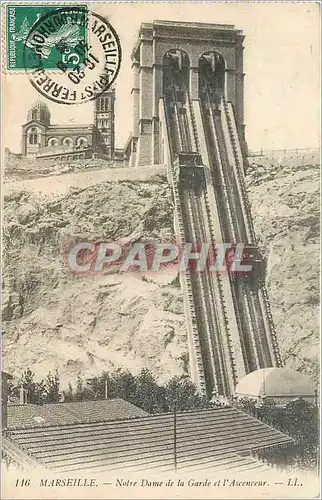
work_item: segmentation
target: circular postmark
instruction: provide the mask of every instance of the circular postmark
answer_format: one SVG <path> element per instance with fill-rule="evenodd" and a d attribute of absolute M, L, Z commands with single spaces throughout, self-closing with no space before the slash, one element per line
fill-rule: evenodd
<path fill-rule="evenodd" d="M 79 104 L 95 99 L 112 85 L 118 74 L 121 63 L 121 46 L 116 32 L 109 22 L 101 16 L 89 10 L 87 5 L 73 7 L 69 6 L 56 9 L 41 16 L 33 25 L 24 42 L 23 55 L 24 66 L 31 83 L 37 91 L 45 97 L 57 103 L 68 104 Z"/>

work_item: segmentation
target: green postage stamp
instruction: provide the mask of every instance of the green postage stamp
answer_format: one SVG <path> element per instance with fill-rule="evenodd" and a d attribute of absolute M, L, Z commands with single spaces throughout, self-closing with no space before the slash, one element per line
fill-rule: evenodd
<path fill-rule="evenodd" d="M 6 5 L 6 46 L 7 50 L 6 65 L 6 70 L 31 70 L 40 64 L 46 69 L 56 69 L 65 64 L 69 67 L 80 57 L 86 42 L 86 26 L 88 10 L 86 5 L 79 5 L 62 7 L 58 5 L 35 5 Z"/>
<path fill-rule="evenodd" d="M 106 18 L 90 10 L 87 5 L 78 3 L 73 5 L 51 5 L 43 4 L 13 5 L 9 4 L 5 5 L 6 25 L 6 65 L 4 69 L 9 73 L 13 71 L 25 72 L 34 88 L 46 98 L 58 103 L 69 104 L 77 104 L 92 100 L 100 93 L 106 91 L 112 84 L 116 78 L 121 64 L 121 48 L 117 33 Z"/>

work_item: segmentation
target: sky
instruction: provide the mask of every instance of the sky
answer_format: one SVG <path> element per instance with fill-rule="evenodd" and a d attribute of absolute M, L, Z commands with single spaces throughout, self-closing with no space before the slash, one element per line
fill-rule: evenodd
<path fill-rule="evenodd" d="M 311 2 L 295 3 L 226 3 L 208 2 L 154 3 L 91 3 L 91 10 L 106 17 L 115 29 L 120 39 L 123 59 L 121 69 L 116 81 L 116 147 L 123 147 L 131 131 L 133 112 L 131 90 L 132 85 L 131 52 L 136 41 L 141 23 L 156 20 L 193 21 L 221 24 L 233 24 L 244 32 L 245 109 L 246 137 L 250 150 L 319 147 L 320 127 L 320 67 L 319 4 Z M 21 125 L 27 121 L 27 113 L 33 102 L 44 98 L 32 87 L 25 73 L 4 75 L 3 86 L 4 109 L 3 144 L 14 152 L 20 152 Z M 52 123 L 91 123 L 93 119 L 93 103 L 68 106 L 48 101 Z"/>

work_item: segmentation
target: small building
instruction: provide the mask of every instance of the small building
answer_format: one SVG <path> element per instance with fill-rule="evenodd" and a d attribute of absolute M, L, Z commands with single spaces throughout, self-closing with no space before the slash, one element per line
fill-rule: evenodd
<path fill-rule="evenodd" d="M 313 382 L 309 377 L 297 371 L 286 368 L 276 367 L 271 367 L 254 371 L 243 377 L 237 385 L 235 391 L 235 397 L 240 398 L 247 397 L 254 400 L 259 404 L 266 398 L 273 399 L 278 406 L 283 406 L 290 402 L 300 398 L 309 403 L 314 404 L 316 399 L 316 394 Z"/>
<path fill-rule="evenodd" d="M 72 425 L 115 420 L 120 418 L 141 417 L 150 415 L 140 408 L 120 398 L 114 398 L 105 400 L 52 403 L 47 403 L 39 405 L 35 404 L 10 404 L 8 407 L 7 426 L 8 430 L 12 429 L 21 428 L 47 427 L 63 425 Z"/>
<path fill-rule="evenodd" d="M 114 154 L 114 166 L 119 168 L 127 166 L 126 162 L 126 158 L 124 153 L 124 149 L 120 148 L 116 148 Z"/>
<path fill-rule="evenodd" d="M 13 378 L 12 375 L 11 375 L 6 372 L 2 371 L 1 374 L 2 389 L 1 390 L 1 409 L 2 425 L 2 429 L 6 429 L 7 427 L 7 410 L 9 391 L 8 382 Z"/>
<path fill-rule="evenodd" d="M 51 123 L 51 114 L 47 104 L 41 101 L 36 101 L 28 112 L 26 123 L 22 125 L 22 156 L 44 160 L 51 159 L 55 159 L 61 161 L 96 157 L 101 158 L 112 159 L 114 155 L 115 143 L 114 113 L 115 93 L 114 89 L 101 94 L 95 99 L 94 122 L 87 124 L 69 124 L 59 125 Z"/>

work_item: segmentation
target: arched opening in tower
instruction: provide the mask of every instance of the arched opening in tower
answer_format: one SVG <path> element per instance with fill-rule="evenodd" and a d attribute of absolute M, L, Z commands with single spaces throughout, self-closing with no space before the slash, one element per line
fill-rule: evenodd
<path fill-rule="evenodd" d="M 174 49 L 169 51 L 164 55 L 163 62 L 163 95 L 171 131 L 170 138 L 172 153 L 176 155 L 181 152 L 192 151 L 191 139 L 189 135 L 189 128 L 187 125 L 187 107 L 189 104 L 188 90 L 189 86 L 189 73 L 190 63 L 188 55 L 183 51 L 179 49 Z"/>
<path fill-rule="evenodd" d="M 221 99 L 225 94 L 225 62 L 223 56 L 216 52 L 207 52 L 200 57 L 199 64 L 199 95 L 202 100 L 209 100 L 214 104 L 216 109 L 218 110 L 220 105 Z"/>
<path fill-rule="evenodd" d="M 183 51 L 179 49 L 173 49 L 166 53 L 163 59 L 163 94 L 169 96 L 175 91 L 176 93 L 176 98 L 178 102 L 184 102 L 186 90 L 188 88 L 189 80 L 189 67 L 190 65 L 188 55 Z"/>

